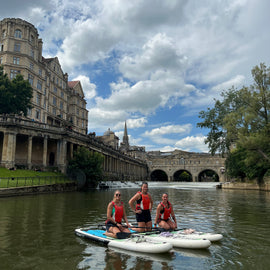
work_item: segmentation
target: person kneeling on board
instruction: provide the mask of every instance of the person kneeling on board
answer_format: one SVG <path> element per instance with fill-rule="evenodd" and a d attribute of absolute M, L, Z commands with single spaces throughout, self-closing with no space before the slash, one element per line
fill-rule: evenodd
<path fill-rule="evenodd" d="M 156 215 L 154 224 L 155 228 L 158 223 L 158 226 L 166 230 L 173 230 L 177 228 L 177 223 L 173 209 L 173 208 L 172 204 L 168 201 L 168 194 L 166 193 L 165 192 L 162 196 L 162 200 L 159 204 L 156 211 Z M 172 216 L 173 222 L 171 219 Z"/>
<path fill-rule="evenodd" d="M 106 231 L 105 235 L 115 238 L 127 238 L 130 234 L 130 230 L 127 228 L 130 227 L 130 226 L 128 222 L 124 206 L 124 204 L 121 200 L 121 194 L 119 190 L 115 190 L 114 197 L 112 201 L 108 204 L 107 211 L 107 219 L 105 223 L 106 227 Z M 122 219 L 124 219 L 126 223 L 127 226 L 122 226 L 121 221 L 122 223 Z"/>

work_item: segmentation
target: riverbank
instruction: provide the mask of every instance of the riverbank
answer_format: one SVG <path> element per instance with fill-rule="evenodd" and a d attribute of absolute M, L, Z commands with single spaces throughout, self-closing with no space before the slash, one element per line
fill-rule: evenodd
<path fill-rule="evenodd" d="M 263 183 L 265 184 L 260 184 L 260 185 L 254 182 L 231 182 L 221 183 L 220 186 L 223 189 L 230 189 L 247 190 L 253 190 L 266 191 L 270 191 L 270 179 L 268 179 Z"/>
<path fill-rule="evenodd" d="M 34 195 L 48 193 L 52 193 L 67 192 L 76 191 L 78 190 L 77 183 L 73 182 L 70 183 L 53 184 L 49 185 L 31 186 L 22 187 L 8 188 L 1 188 L 0 191 L 0 197 L 23 196 L 24 195 Z"/>

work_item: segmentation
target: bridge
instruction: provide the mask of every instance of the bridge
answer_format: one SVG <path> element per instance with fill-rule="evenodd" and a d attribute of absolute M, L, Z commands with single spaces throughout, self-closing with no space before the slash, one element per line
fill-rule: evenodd
<path fill-rule="evenodd" d="M 201 153 L 187 152 L 179 150 L 176 150 L 172 152 L 162 152 L 156 151 L 147 153 L 147 158 L 146 158 L 149 171 L 149 176 L 152 181 L 169 181 L 167 182 L 176 181 L 204 182 L 226 182 L 225 165 L 225 158 L 218 155 L 213 156 L 209 154 L 205 153 Z"/>

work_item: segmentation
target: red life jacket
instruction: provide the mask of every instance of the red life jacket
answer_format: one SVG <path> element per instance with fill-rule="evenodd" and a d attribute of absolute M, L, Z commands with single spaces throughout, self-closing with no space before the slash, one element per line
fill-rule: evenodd
<path fill-rule="evenodd" d="M 138 201 L 137 199 L 136 210 L 148 210 L 150 209 L 150 205 L 151 201 L 150 200 L 150 196 L 147 194 L 143 194 L 143 193 L 139 191 L 138 193 L 142 196 L 141 197 Z"/>
<path fill-rule="evenodd" d="M 113 207 L 114 208 L 112 212 L 112 216 L 117 223 L 121 223 L 124 211 L 123 208 L 123 203 L 121 200 L 121 204 L 120 206 L 116 205 L 114 201 L 112 201 Z"/>
<path fill-rule="evenodd" d="M 159 216 L 159 219 L 164 220 L 168 220 L 170 218 L 171 214 L 171 204 L 168 200 L 168 208 L 166 208 L 164 204 L 162 203 L 164 202 L 159 203 L 163 206 L 163 210 L 160 212 Z"/>

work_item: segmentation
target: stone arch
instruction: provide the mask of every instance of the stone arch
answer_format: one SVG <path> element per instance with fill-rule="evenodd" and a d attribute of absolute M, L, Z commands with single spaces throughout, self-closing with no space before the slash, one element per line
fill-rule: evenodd
<path fill-rule="evenodd" d="M 192 182 L 192 174 L 188 171 L 183 169 L 181 170 L 176 171 L 173 175 L 173 181 L 188 182 Z"/>
<path fill-rule="evenodd" d="M 168 176 L 166 172 L 162 170 L 155 170 L 151 172 L 150 177 L 151 181 L 164 181 L 168 182 Z"/>
<path fill-rule="evenodd" d="M 218 173 L 211 169 L 206 169 L 202 171 L 201 171 L 198 176 L 198 181 L 201 182 L 219 182 L 219 177 Z"/>

